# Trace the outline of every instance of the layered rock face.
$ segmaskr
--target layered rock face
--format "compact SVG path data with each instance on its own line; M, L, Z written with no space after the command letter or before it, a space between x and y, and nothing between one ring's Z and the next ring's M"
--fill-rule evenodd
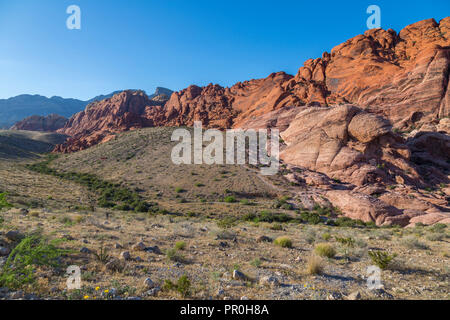
M18 122L9 129L12 130L22 130L31 131L50 132L54 132L60 129L65 126L68 121L68 119L62 116L54 114L46 116L36 116L38 115L28 117Z
M286 163L303 167L326 174L332 178L348 182L359 186L369 183L395 183L395 178L410 182L419 182L420 178L414 167L409 164L410 152L400 137L392 133L389 122L378 116L366 112L354 106L348 105L343 105L330 108L326 107L312 107L300 112L281 135L287 146L282 152L280 156Z

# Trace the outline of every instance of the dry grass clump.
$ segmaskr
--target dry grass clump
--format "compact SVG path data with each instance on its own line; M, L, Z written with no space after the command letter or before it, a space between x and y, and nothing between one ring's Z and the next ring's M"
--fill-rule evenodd
M318 256L314 254L313 254L308 258L307 263L306 270L307 274L314 275L319 275L323 273L324 267L324 263L323 259Z
M323 243L317 245L314 250L316 254L323 257L332 258L336 255L336 252L333 246L327 243Z
M274 240L274 244L282 247L283 248L292 248L292 241L289 237L283 236Z

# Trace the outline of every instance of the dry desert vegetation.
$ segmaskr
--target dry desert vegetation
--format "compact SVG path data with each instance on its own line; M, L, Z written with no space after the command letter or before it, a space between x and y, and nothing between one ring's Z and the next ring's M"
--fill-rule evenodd
M79 152L66 155L48 155L49 147L42 144L42 137L16 136L1 141L0 152L0 299L327 299L449 299L449 230L446 224L424 225L420 223L404 228L394 225L382 227L344 217L340 209L329 204L320 190L311 185L293 183L286 178L294 169L284 165L277 176L263 177L256 168L248 166L175 166L170 160L172 128L148 128L117 134L115 139ZM81 289L68 290L66 269L73 264L81 269ZM369 291L367 268L373 265L380 267L382 288ZM330 188L341 189L343 184L336 181ZM10 147L13 142L21 152Z

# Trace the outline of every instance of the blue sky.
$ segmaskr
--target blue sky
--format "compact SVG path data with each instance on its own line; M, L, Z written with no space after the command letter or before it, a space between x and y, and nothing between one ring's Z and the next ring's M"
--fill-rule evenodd
M366 10L369 5L375 4L381 7L383 29L392 28L397 31L409 24L428 18L434 18L438 21L450 14L450 0L406 1L305 1L301 0L287 1L242 0L238 1L170 0L159 1L147 0L13 0L0 0L0 99L24 93L69 97L84 99L121 89L134 88L152 92L157 85L180 90L191 84L205 85L211 82L229 86L239 81L264 77L273 72L282 71L295 74L306 59L320 57L323 51L327 51L344 41L365 31L367 17ZM80 6L82 14L82 30L68 30L66 26L66 8L73 4Z

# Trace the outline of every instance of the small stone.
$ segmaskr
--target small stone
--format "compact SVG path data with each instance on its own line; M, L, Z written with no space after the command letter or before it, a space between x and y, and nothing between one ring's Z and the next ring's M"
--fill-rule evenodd
M17 241L22 239L23 237L23 235L18 231L10 231L5 235L8 240L13 241Z
M108 262L105 266L107 270L112 271L120 271L123 267L123 265L119 259L114 258Z
M156 288L153 288L146 292L146 295L149 296L156 296L160 290L160 288L158 287L154 287Z
M279 285L279 281L278 278L271 276L265 276L260 279L260 283L261 285L265 285L269 286L273 288Z
M155 284L150 278L146 278L144 281L144 286L149 289L155 288Z
M359 291L354 291L356 292L353 292L349 295L348 295L347 299L350 300L357 300L361 299L361 295Z
M8 248L4 247L0 247L0 256L8 256L10 254L11 250Z
M233 279L238 280L247 280L247 278L245 274L237 270L234 270L233 273Z
M158 246L154 246L152 247L148 247L144 249L147 253L148 252L156 254L162 254L162 253L159 247Z
M243 296L239 299L242 300L250 300L247 296Z
M13 292L11 295L11 299L20 299L24 297L24 293L21 291L15 291L17 292Z
M225 293L226 292L222 289L218 289L217 293L216 294L218 297L223 296Z
M84 247L80 249L80 252L83 253L87 254L91 253L91 250L85 247Z
M124 247L118 243L115 243L114 248L117 249L121 249Z
M132 249L135 251L144 251L146 248L145 244L142 242L140 242L132 246Z
M257 242L271 242L269 243L273 242L273 239L267 236L261 236L257 238Z
M120 254L120 258L126 261L127 261L131 259L131 256L129 252L127 251L125 251Z

